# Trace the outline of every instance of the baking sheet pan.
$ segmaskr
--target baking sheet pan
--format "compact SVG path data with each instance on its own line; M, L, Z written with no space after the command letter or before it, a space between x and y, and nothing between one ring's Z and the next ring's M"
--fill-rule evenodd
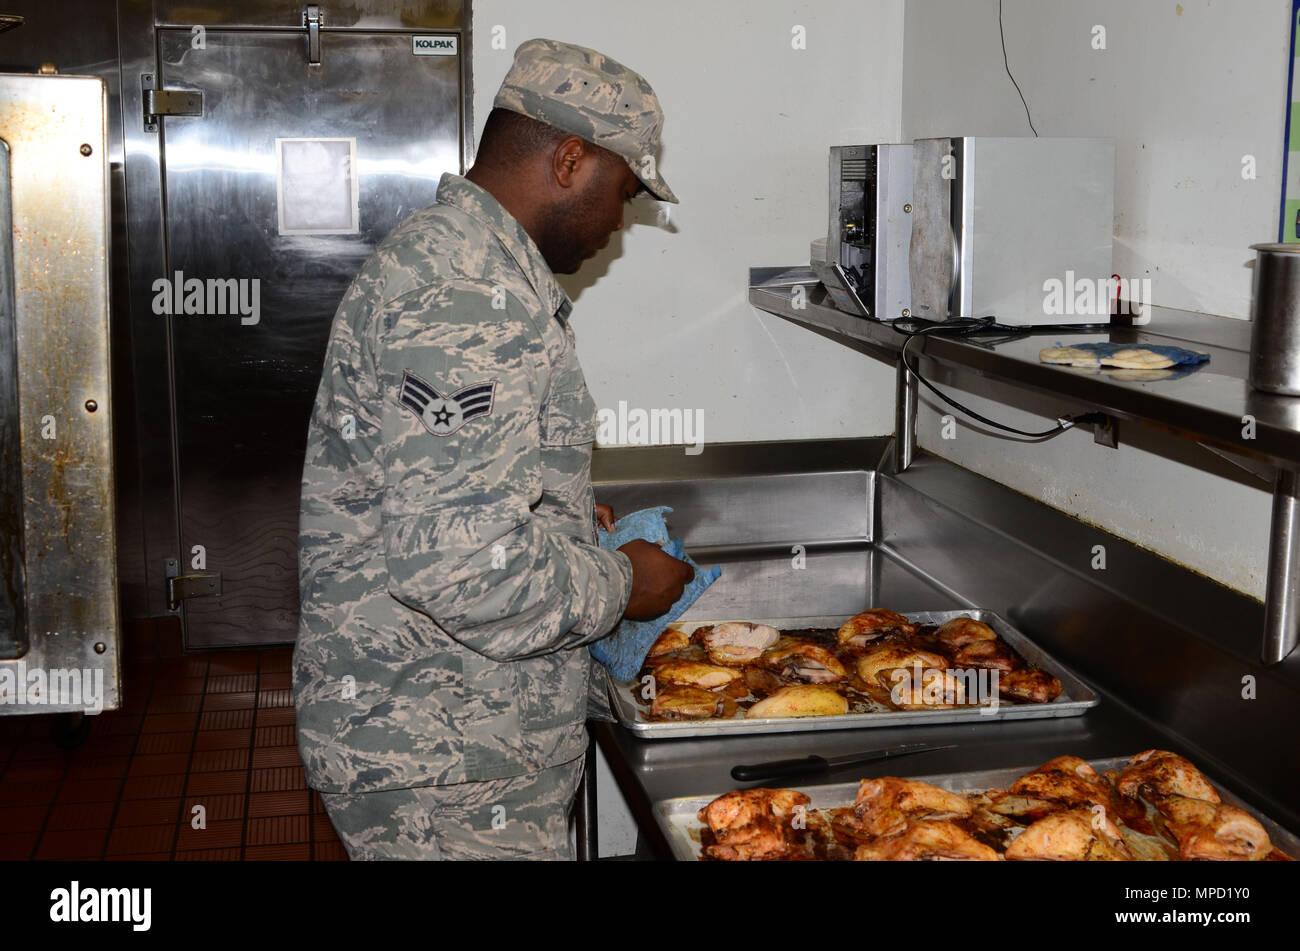
M741 711L733 718L677 721L652 721L634 698L633 691L641 687L640 681L617 681L605 670L613 710L621 723L641 739L653 739L794 732L955 723L973 723L1078 716L1100 703L1096 693L1067 668L1060 664L998 614L980 609L933 612L908 612L908 620L924 625L939 625L957 617L970 617L989 625L1029 665L1040 668L1060 680L1063 693L1054 701L1043 704L1015 704L1000 702L996 710L978 706L940 710L888 711L794 718L746 718ZM813 628L839 628L850 616L746 620L769 625L783 631ZM689 634L699 627L724 622L715 620L671 624Z
M675 859L691 861L701 860L699 833L704 825L696 818L699 810L730 788L709 795L658 801L653 808L655 817L666 837ZM925 782L961 794L1004 788L1041 764L1035 763L1021 767L934 775L912 776L898 770L890 774ZM1300 861L1300 838L1217 785L1222 801L1245 810L1261 823L1274 846L1294 860ZM859 781L816 786L781 786L805 793L810 797L809 810L846 807L855 801ZM1098 773L1124 768L1131 756L1088 761Z

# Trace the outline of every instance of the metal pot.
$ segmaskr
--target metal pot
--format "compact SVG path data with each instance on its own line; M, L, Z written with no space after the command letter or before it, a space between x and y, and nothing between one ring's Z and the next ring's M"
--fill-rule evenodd
M1252 295L1251 318L1253 323L1249 383L1258 390L1300 397L1300 244L1261 243L1250 246L1257 253Z

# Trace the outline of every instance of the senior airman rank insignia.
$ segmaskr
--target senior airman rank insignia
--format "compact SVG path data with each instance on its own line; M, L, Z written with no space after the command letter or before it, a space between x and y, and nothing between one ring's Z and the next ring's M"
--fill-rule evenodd
M448 436L456 432L468 421L492 414L496 381L471 384L444 397L433 386L409 370L405 370L399 395L399 402L413 412L431 434L438 436Z

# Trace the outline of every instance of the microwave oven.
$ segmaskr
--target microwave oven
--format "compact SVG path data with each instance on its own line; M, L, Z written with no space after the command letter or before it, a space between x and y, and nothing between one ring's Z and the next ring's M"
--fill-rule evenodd
M961 317L995 317L1001 325L1045 325L1108 323L1116 287L1112 275L1115 143L1111 138L917 138L912 147L913 185L909 264L911 311L917 317L938 321Z
M908 254L911 239L912 145L901 144L831 146L829 166L829 218L826 239L813 242L811 265L839 309L874 319L891 320L910 315Z

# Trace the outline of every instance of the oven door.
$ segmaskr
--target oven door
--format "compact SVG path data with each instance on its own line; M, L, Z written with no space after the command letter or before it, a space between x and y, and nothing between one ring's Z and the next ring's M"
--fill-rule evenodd
M120 706L115 506L111 436L114 405L109 385L108 175L105 85L99 78L51 75L0 75L0 522L0 715L100 711Z

